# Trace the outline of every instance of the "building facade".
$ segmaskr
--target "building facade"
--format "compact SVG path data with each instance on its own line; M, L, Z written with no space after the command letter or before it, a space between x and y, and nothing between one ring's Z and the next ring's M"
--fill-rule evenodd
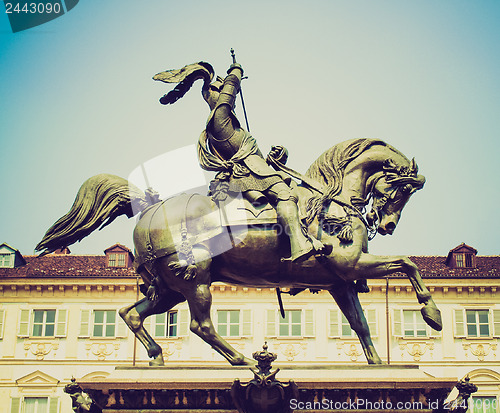
M67 249L44 257L24 256L12 246L0 244L0 385L1 411L16 413L61 413L71 411L71 399L62 390L72 379L107 377L117 366L148 366L149 357L118 315L119 309L140 299L139 280L133 268L133 255L129 249L118 244L107 249L103 255L73 255ZM384 362L403 365L416 364L424 371L436 377L468 377L479 387L472 400L472 412L497 412L500 392L500 361L498 345L500 336L500 256L480 256L474 248L463 243L449 252L448 256L411 256L442 313L444 327L441 332L434 331L423 322L410 281L401 275L369 281L370 293L360 295L375 346ZM211 288L213 297L212 318L219 333L238 350L249 356L266 342L281 364L308 365L325 365L366 364L360 343L328 292L303 292L295 296L282 294L286 318L280 316L274 289L249 288L216 283ZM189 330L189 312L185 302L166 313L150 317L146 322L147 329L162 347L166 365L226 365L226 361Z

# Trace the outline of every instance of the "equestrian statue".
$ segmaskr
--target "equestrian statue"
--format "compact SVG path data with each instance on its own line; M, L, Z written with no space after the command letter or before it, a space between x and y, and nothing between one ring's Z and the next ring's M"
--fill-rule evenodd
M178 304L187 301L191 315L190 330L210 345L233 365L251 365L255 363L229 345L217 332L211 320L211 282L218 282L260 288L289 288L292 296L306 289L314 292L326 289L330 293L358 336L368 362L373 365L382 363L374 347L358 296L359 292L369 291L365 280L402 272L408 277L415 291L424 321L438 332L442 329L441 315L420 276L417 266L406 256L376 256L368 253L368 242L376 233L393 235L402 212L412 194L423 187L426 178L419 174L416 163L385 142L374 139L355 139L340 143L327 150L302 175L285 165L288 155L285 148L275 145L265 159L251 134L241 126L233 110L243 76L243 70L232 55L234 60L225 78L216 77L211 64L201 62L156 74L153 79L177 85L159 100L163 104L173 104L183 96L197 80L203 80L202 95L210 109L208 120L198 142L199 163L203 169L216 172L207 195L181 194L162 201L152 188L142 191L127 180L114 175L102 174L90 178L82 185L70 210L49 229L35 249L45 255L82 239L95 230L108 225L119 215L139 216L134 232L135 268L143 280L141 300L120 310L120 315L146 349L153 365L164 365L162 349L144 328L143 322L149 316L166 312Z

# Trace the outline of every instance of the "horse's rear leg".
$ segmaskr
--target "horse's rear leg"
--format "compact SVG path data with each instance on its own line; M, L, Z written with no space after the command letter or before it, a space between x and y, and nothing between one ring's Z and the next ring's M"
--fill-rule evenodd
M185 301L184 297L178 293L170 291L168 295L161 297L158 301L154 302L144 298L136 303L121 309L119 313L121 317L130 329L144 346L146 348L148 355L152 359L149 364L152 366L162 366L164 363L161 347L157 344L144 327L143 322L147 317L151 315L164 313L179 303Z
M206 342L212 346L212 348L228 360L231 365L253 365L256 363L247 358L242 354L238 352L223 339L216 331L210 317L211 295L208 284L198 284L193 294L187 298L191 314L191 322L190 326L191 330Z
M246 358L227 343L217 332L211 320L210 313L212 298L209 287L210 283L210 268L212 260L210 252L203 247L196 247L192 250L196 264L196 277L187 277L176 275L176 270L171 260L167 259L160 262L168 275L167 279L170 286L181 293L187 299L191 315L191 320L190 327L191 331L197 335L210 345L233 365L251 365L256 364L251 360Z
M361 306L355 284L353 283L347 283L338 286L334 289L329 291L337 303L339 307L349 322L351 327L357 334L368 362L370 364L383 364L373 344L368 325Z

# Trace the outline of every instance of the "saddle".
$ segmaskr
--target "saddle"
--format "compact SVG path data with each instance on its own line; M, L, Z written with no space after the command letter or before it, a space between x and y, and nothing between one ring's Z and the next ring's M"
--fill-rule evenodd
M175 253L188 255L190 249L198 245L210 246L210 250L213 256L231 248L231 228L239 228L260 225L278 225L276 210L268 203L255 205L243 197L229 197L225 200L216 203L211 198L200 195L182 194L160 202L150 207L142 213L134 231L135 257L135 265L138 270L145 265L150 268L154 261L162 257L171 255ZM196 208L192 209L193 205L199 205L201 201L204 206L202 213ZM209 242L218 236L216 244Z

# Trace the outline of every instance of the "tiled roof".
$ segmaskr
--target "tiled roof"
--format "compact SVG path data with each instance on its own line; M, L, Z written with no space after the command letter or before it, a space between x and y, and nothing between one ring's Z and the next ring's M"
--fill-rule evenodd
M106 255L58 255L52 254L41 257L31 256L24 256L27 265L16 268L0 268L0 278L13 277L29 278L46 277L77 277L81 276L94 277L136 277L137 275L133 267L125 268L107 267ZM450 268L445 265L446 256L411 256L410 258L418 267L423 278L451 278L455 277L494 278L500 278L500 256L476 256L477 268ZM403 276L403 274L396 274L393 276Z
M105 255L58 255L52 254L41 257L33 256L25 256L26 265L16 268L0 268L0 278L12 278L16 277L25 278L52 277L134 277L138 276L133 267L126 268L108 267Z
M418 266L421 277L436 278L464 277L485 278L500 278L500 256L476 256L476 268L451 268L446 265L446 256L411 256L410 259Z

